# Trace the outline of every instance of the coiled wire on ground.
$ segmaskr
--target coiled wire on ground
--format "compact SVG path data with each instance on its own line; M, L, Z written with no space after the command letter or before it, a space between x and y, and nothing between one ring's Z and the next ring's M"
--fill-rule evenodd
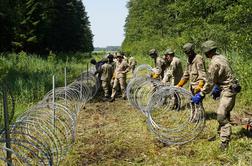
M74 142L75 138L76 122L78 113L85 104L94 97L99 87L98 81L91 70L83 73L73 82L67 86L56 88L47 93L41 101L21 115L10 127L10 137L11 149L6 148L4 144L6 141L5 134L3 131L0 137L0 165L3 165L7 163L10 165L59 165L61 161L69 150ZM6 160L6 150L12 153L12 163Z
M191 141L197 137L202 131L205 123L204 112L202 105L196 105L191 102L192 94L183 88L179 88L165 84L163 84L159 81L151 78L150 75L152 70L150 66L146 65L141 65L135 70L134 77L130 81L127 87L127 96L129 101L133 107L141 111L147 118L147 123L148 127L155 135L161 142L171 145L174 144L183 144Z

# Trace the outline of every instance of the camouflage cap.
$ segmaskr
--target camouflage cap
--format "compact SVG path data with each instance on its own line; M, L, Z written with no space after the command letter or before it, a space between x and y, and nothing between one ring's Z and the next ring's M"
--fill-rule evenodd
M203 53L206 53L212 50L217 48L217 43L215 41L209 40L207 41L201 44L203 45L201 45Z
M174 51L170 48L166 49L166 51L164 53L164 55L170 55L174 54Z
M149 52L149 54L157 54L157 50L155 49L151 49Z
M187 52L194 51L195 47L194 48L194 44L190 43L186 43L183 47L184 52Z

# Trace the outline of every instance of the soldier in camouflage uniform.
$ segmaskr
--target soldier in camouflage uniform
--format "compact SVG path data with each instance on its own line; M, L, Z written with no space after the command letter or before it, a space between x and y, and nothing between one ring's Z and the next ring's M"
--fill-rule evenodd
M236 95L241 89L241 88L238 82L235 78L231 68L226 57L217 53L217 44L213 41L209 40L202 44L202 50L206 56L206 57L211 59L208 70L208 77L206 82L200 93L198 93L192 98L193 102L197 104L203 100L204 96L212 91L212 95L215 97L220 96L220 101L219 106L217 110L217 120L219 123L218 131L219 131L221 142L220 148L223 150L227 148L230 141L231 131L230 117L230 113L234 107L235 103Z
M188 58L186 68L182 77L182 78L177 85L179 87L183 87L189 79L190 81L190 89L193 94L194 94L198 93L203 86L206 80L206 74L205 63L203 57L200 55L195 53L194 49L194 45L191 43L186 43L183 47L183 49Z
M105 98L109 98L110 97L109 92L110 94L111 84L110 84L112 77L113 73L113 69L111 64L108 63L108 59L106 58L103 59L104 64L101 67L101 76L102 86L104 93Z
M151 76L152 78L156 79L160 79L162 80L164 76L164 72L167 66L167 65L164 60L163 58L159 57L156 49L151 49L149 52L150 57L154 60L155 68L156 69Z
M179 82L183 74L182 64L181 63L180 59L174 56L174 51L170 48L166 50L164 56L165 54L165 61L167 61L169 65L168 66L164 73L164 77L162 81L164 83L168 82L172 85L177 85Z
M188 58L186 68L183 75L181 79L177 85L179 87L183 87L185 83L189 80L190 80L190 89L193 95L199 92L200 92L201 88L203 87L206 80L206 74L205 63L203 57L200 55L195 53L194 49L194 44L190 43L186 43L183 47L184 52ZM198 112L200 112L204 111L204 108L202 102L200 104L199 110L192 109L192 111L190 119L191 122L195 122L198 120L199 116Z
M136 59L132 56L129 58L129 65L132 73L134 73L135 67L136 67L137 63Z
M129 66L127 62L123 60L123 55L119 54L117 56L116 68L114 74L115 72L115 78L112 90L111 101L112 103L115 99L116 91L116 89L118 85L119 83L120 85L120 86L122 94L123 99L126 99L126 91L125 93L126 87L126 75L129 70Z
M114 79L114 73L116 66L116 62L114 60L114 55L110 54L106 57L108 58L108 62L111 66L112 64L112 74L113 72L110 84L109 94L113 93L112 92L112 88L114 81L115 77Z

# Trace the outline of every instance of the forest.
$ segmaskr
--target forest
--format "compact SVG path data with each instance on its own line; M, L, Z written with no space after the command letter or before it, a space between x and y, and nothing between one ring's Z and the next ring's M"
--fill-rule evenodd
M140 0L130 0L127 5L129 12L129 14L126 20L125 29L125 38L122 47L125 50L134 54L146 54L148 50L154 47L161 50L171 47L174 49L180 50L183 45L187 42L194 42L199 50L199 48L201 43L209 39L215 40L223 51L235 51L240 54L245 55L251 55L252 51L251 47L252 41L252 1L250 0Z
M93 35L90 28L90 23L84 6L81 0L0 0L0 52L17 52L24 51L28 53L36 53L42 55L48 55L49 51L56 52L91 52L93 49Z

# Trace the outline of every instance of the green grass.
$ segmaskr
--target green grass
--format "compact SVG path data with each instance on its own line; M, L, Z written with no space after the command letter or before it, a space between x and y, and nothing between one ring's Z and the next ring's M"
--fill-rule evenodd
M0 84L7 84L7 85L14 95L16 106L14 119L40 100L41 100L46 93L52 89L52 76L55 75L55 81L56 87L64 86L64 69L66 66L67 72L67 82L68 84L75 80L88 66L91 67L89 62L92 57L86 54L77 53L77 54L65 54L56 55L51 53L47 58L42 58L37 55L26 54L25 52L20 52L19 54L11 53L0 54ZM97 53L94 57L98 59L101 55Z
M221 152L218 147L220 141L208 142L207 138L211 136L216 132L217 124L216 120L210 118L207 120L204 132L194 141L182 146L173 146L167 147L160 144L147 128L146 119L139 111L135 110L125 101L118 100L114 103L95 102L87 105L86 110L82 110L79 115L76 141L73 148L61 164L62 165L159 165L201 165L252 165L252 138L246 137L246 131L240 126L233 127L232 141L227 152ZM62 58L57 58L51 54L47 60L34 55L28 55L24 53L3 55L0 58L0 80L5 78L13 91L16 99L16 107L15 118L23 112L36 103L52 88L52 75L56 75L56 87L63 86L64 82L63 71L66 66L68 70L68 83L74 80L86 67L91 57L80 54L77 58L66 58L72 55L66 55ZM252 60L247 57L239 56L235 53L228 53L228 57L235 72L242 86L242 92L238 94L235 109L231 112L234 114L240 114L244 111L248 111L252 112L251 105L252 90L250 86L252 83ZM204 103L207 113L211 115L216 109L219 103L207 98ZM152 60L146 55L137 55L136 58L139 64L147 63L153 64ZM185 66L185 55L178 53L178 56L182 58L183 64ZM94 56L98 61L103 55L98 54Z
M219 148L220 139L213 142L206 141L208 138L216 133L217 121L211 118L206 121L206 125L204 131L194 141L184 145L176 146L163 146L148 129L146 123L146 119L143 114L133 108L125 101L118 99L115 103L103 102L97 102L91 103L86 106L86 110L82 110L79 115L76 141L73 148L61 164L62 165L76 166L91 165L97 165L101 166L108 165L145 165L149 166L156 165L174 165L182 166L187 165L191 166L214 165L212 166L230 165L237 166L235 165L246 166L252 164L252 138L246 137L246 131L240 126L234 126L233 129L232 140L229 149L223 153ZM215 111L218 105L218 101L213 103L213 99L207 99L205 102L206 113L210 114ZM232 113L236 114L243 111L243 107L238 104ZM247 111L252 111L251 108Z

